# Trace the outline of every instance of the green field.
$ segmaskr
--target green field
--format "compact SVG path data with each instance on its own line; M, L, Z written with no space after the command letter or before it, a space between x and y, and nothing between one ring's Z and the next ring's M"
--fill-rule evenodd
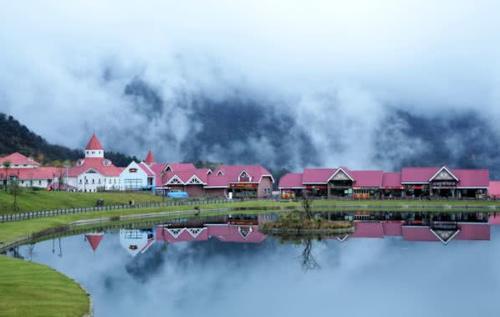
M0 256L0 316L70 316L81 317L88 313L89 309L89 298L86 293L76 282L65 276L46 266L4 256Z
M17 198L18 208L18 212L58 209L62 208L85 207L90 207L95 206L98 199L103 199L105 205L127 204L131 199L137 203L148 202L155 202L162 201L162 197L156 196L149 192L123 192L93 193L71 192L53 192L42 190L30 190L22 189ZM13 206L14 196L8 192L0 191L0 214L15 213Z

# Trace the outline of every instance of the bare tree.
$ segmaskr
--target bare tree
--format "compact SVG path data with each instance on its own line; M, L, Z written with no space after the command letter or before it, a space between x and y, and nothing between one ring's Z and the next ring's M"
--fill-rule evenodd
M302 253L302 266L303 270L307 271L317 269L321 268L320 267L320 266L314 257L312 253L312 248L313 244L311 239L305 239L304 242L304 249Z

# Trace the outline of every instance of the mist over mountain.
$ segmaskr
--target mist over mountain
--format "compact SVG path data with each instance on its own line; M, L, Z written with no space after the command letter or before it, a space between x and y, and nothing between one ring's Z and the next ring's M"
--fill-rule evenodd
M83 157L83 149L77 150L58 145L51 144L40 136L34 133L27 127L23 125L13 117L0 113L0 156L6 155L15 152L19 152L27 156L32 157L39 162L49 164L55 161L63 162L64 161L75 161ZM105 156L119 166L127 166L133 160L139 161L136 157L132 157L116 152L106 152Z
M349 1L275 1L270 5L257 1L214 1L208 5L193 1L150 1L146 4L123 1L62 3L48 1L32 2L29 12L17 2L5 4L0 14L0 41L5 44L0 52L0 111L11 114L52 143L79 149L94 130L108 149L142 157L149 148L162 161L208 161L230 163L259 163L273 169L299 170L306 166L348 166L352 168L373 168L396 169L406 165L442 165L490 168L493 177L499 178L500 112L498 83L500 78L500 22L497 17L500 3L495 1Z

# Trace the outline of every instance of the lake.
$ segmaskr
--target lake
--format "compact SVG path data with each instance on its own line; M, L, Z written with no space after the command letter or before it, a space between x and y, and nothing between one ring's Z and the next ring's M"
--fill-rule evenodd
M498 301L500 294L500 226L481 223L458 225L457 230L446 227L435 228L434 232L415 224L397 229L397 221L384 222L359 221L355 233L348 236L309 241L297 240L285 241L260 233L254 219L242 219L235 221L216 220L201 223L179 222L154 225L148 228L136 229L132 228L82 234L50 240L19 248L18 255L32 261L46 264L73 278L84 286L92 296L95 316L256 316L342 316L498 316L500 312ZM419 227L416 233L409 227Z

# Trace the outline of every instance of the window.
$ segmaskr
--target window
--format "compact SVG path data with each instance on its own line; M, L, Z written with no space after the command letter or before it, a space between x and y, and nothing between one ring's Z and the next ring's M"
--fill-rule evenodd
M82 179L80 179L79 182L79 184L82 184Z
M190 182L188 183L193 184L200 184L200 180L199 182L198 178L194 177L190 180Z
M136 173L137 172L137 168L130 168L129 171L131 173Z
M240 174L239 179L239 181L242 182L249 182L250 180L250 176L244 171Z
M38 184L41 185L42 183L41 179L40 181L39 179Z
M92 184L95 184L95 179L92 179Z

